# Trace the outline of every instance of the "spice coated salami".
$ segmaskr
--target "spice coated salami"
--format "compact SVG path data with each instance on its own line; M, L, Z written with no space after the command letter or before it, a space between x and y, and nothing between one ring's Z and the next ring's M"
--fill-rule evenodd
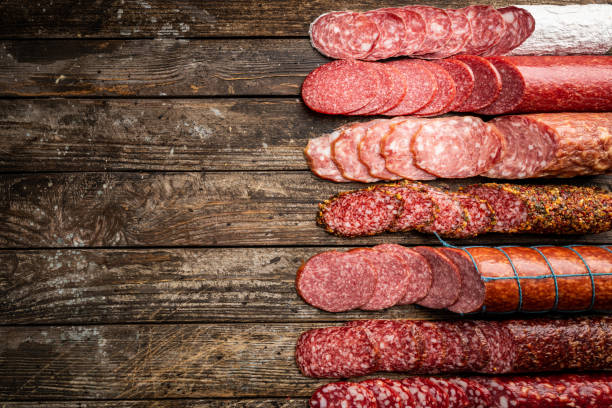
M329 251L315 255L301 265L296 278L296 290L308 304L326 311L337 312L354 309L381 310L392 306L415 303L432 309L445 309L457 313L485 312L490 313L535 312L559 311L563 312L612 311L612 253L603 247L578 245L563 247L545 246L523 247L519 246L436 248L422 246L409 248L394 244L385 244L371 248L360 248L345 252ZM353 256L362 253L362 258Z

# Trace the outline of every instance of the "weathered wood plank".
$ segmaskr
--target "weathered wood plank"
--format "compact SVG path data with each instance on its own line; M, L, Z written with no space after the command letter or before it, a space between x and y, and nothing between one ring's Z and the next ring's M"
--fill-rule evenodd
M389 241L407 244L437 244L435 237L415 233L405 234L392 234L348 240L331 236L315 225L317 203L340 191L364 187L357 183L341 185L321 181L307 171L301 172L146 173L90 173L7 175L0 176L0 247L13 248L52 247L197 246L222 246L353 245L370 245ZM545 244L566 243L610 243L612 232L602 234L579 236L498 235L490 234L474 239L456 242L477 245L515 243ZM609 189L612 175L589 178L576 178L562 182L577 184L594 183ZM455 187L475 182L471 179L451 181L445 184ZM540 181L559 183L563 180Z
M308 398L263 398L261 399L224 399L216 400L210 399L204 400L200 399L190 400L173 399L169 400L107 401L93 401L89 400L71 401L62 402L58 401L49 402L33 401L24 402L8 401L0 401L0 408L28 408L35 407L58 408L306 408L308 405Z
M355 311L337 314L324 312L307 305L297 294L294 286L295 274L301 263L313 255L329 248L236 248L229 249L119 250L54 250L0 251L0 321L4 324L99 324L137 322L292 322L343 321L347 319L382 318L430 318L455 315L409 306L394 307L384 312Z
M162 100L142 99L130 100L118 99L110 100L54 99L0 100L0 171L96 171L119 170L303 170L308 168L302 152L309 138L316 137L343 124L358 119L333 115L318 115L307 109L300 100L292 98L275 98L255 99L245 98L215 99Z
M318 15L328 11L345 9L366 10L387 6L397 6L420 2L412 1L388 0L383 4L373 0L347 1L318 1L314 2L273 0L269 1L241 1L205 2L157 0L112 0L104 1L42 0L35 3L24 3L17 0L5 0L0 6L0 38L36 38L47 37L78 38L143 37L269 36L307 36L309 23ZM471 4L464 0L430 0L426 4L442 7L463 7ZM496 0L487 3L497 6L513 4L535 4L534 0ZM562 4L596 2L604 3L605 0L588 1L556 0L550 3Z
M192 40L167 40L116 40L104 41L98 40L6 41L0 42L0 96L196 96L241 95L298 95L302 81L309 72L327 60L313 49L307 39Z

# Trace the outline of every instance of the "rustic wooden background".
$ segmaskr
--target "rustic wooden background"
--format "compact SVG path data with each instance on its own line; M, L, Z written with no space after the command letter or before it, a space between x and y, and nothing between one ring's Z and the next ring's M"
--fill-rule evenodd
M38 0L3 0L0 4L0 276L0 407L102 407L303 406L313 389L323 382L301 377L292 358L296 337L304 330L356 318L395 317L453 317L408 306L381 312L325 313L305 305L293 290L294 273L303 260L324 249L382 243L436 244L432 237L410 234L350 240L334 238L315 226L316 203L341 190L360 187L323 182L309 173L301 152L308 140L352 119L313 114L299 101L299 88L306 74L327 60L311 48L307 35L308 23L324 11L347 8L366 10L384 5L376 1L300 1ZM612 233L578 237L486 236L459 244L611 243ZM611 176L569 180L575 184L598 184L610 190ZM429 4L445 7L464 7L468 0L432 0ZM403 1L389 0L385 5L402 5ZM494 6L516 3L496 0ZM474 180L451 182L459 186Z

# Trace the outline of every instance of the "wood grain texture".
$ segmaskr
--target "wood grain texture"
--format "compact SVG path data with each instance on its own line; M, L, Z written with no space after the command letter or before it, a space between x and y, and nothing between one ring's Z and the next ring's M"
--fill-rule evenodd
M70 99L0 100L0 171L96 171L119 170L206 170L304 170L308 168L302 151L309 139L330 131L343 124L358 119L313 113L296 98L232 99L213 99L171 100L131 99L96 100Z
M88 173L9 175L0 176L0 246L7 248L55 247L194 246L227 246L372 245L389 241L410 245L438 243L435 237L416 233L383 235L349 240L332 236L315 225L317 203L341 191L364 187L357 183L338 184L320 181L308 172L210 172L206 173ZM583 236L558 236L490 234L456 243L479 245L517 243L543 244L610 243L612 232ZM609 190L612 175L589 178L575 178L565 182L576 184L597 184ZM474 179L432 183L453 187L473 183Z
M29 408L34 407L57 408L304 408L308 407L308 398L272 398L250 399L246 398L244 399L221 399L217 400L207 399L186 400L174 399L169 400L109 401L94 401L88 400L43 402L39 401L18 402L12 401L0 401L0 408Z
M397 6L422 3L414 1L389 0L382 3L372 0L348 1L323 1L309 2L293 0L248 1L244 0L200 2L185 0L174 1L166 0L110 0L93 2L84 0L40 0L27 6L20 0L5 0L0 6L0 38L38 38L43 37L82 38L175 37L244 36L306 36L310 22L326 11L348 9L363 11L386 6ZM457 8L469 5L467 0L431 0L426 3L433 6ZM520 0L516 1L496 0L487 3L498 7L513 4L535 4L534 0ZM548 3L559 4L588 3L585 0L556 0ZM605 0L597 0L588 2L605 3Z
M0 321L4 324L100 324L134 322L267 322L336 322L351 319L457 317L453 314L409 306L400 306L378 312L353 311L345 313L327 313L307 305L297 294L294 287L295 275L301 263L317 253L332 248L233 248L227 249L119 250L45 250L0 252Z
M264 39L210 40L146 40L88 40L0 41L0 96L157 96L298 95L303 78L315 68L328 60L314 50L307 39Z

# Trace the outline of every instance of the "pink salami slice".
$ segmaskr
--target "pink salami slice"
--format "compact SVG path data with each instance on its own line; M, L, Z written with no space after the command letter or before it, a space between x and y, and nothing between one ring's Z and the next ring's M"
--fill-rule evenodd
M418 12L424 19L427 27L427 33L424 41L419 51L414 53L414 55L426 54L435 52L443 48L445 44L449 41L452 34L451 19L445 10L439 8L427 6L406 6L405 8L409 10Z
M416 166L411 148L413 139L422 126L423 121L416 119L407 119L407 120L396 123L391 126L391 131L381 140L381 153L385 160L387 170L401 177L413 180L432 180L436 177L424 171Z
M369 173L372 177L388 180L396 180L401 179L401 177L388 171L385 166L385 159L381 154L381 140L391 131L391 125L396 122L405 120L405 118L397 118L384 121L379 121L366 129L366 134L359 145L359 158L362 163L368 167ZM329 163L322 159L320 167L325 169L324 165L329 165ZM341 176L339 170L337 170L339 175Z
M491 206L496 218L496 222L491 231L494 232L514 232L526 222L528 213L526 204L518 197L495 184L480 184L465 187L460 190L465 193L484 200Z
M438 209L434 222L418 229L419 231L429 233L437 233L443 236L449 236L454 237L466 227L467 223L467 217L463 208L460 203L447 193L434 189L429 189L429 196L435 203Z
M358 149L359 144L364 136L369 126L375 124L371 122L366 123L358 123L346 128L335 141L331 144L332 159L345 179L363 182L372 182L380 180L370 175L367 167L359 160Z
M360 307L370 302L374 294L378 284L377 270L371 262L355 254L331 251L318 254L312 257L299 268L296 279L296 289L299 295L309 304L320 309L331 312L342 312Z
M393 389L397 393L400 398L401 402L401 408L413 408L417 407L416 403L416 399L406 386L404 386L401 381L392 379L383 379L383 381Z
M427 381L422 377L409 377L401 380L401 384L411 393L415 402L412 406L416 408L443 407L446 405L438 404L436 396L436 387Z
M426 190L417 184L405 183L391 186L381 186L380 188L386 192L395 196L402 200L402 205L398 216L390 228L390 231L408 231L426 226L432 223L436 217L438 209Z
M465 392L462 388L455 384L448 378L440 378L430 377L429 380L433 382L437 385L443 389L447 391L448 397L448 408L467 408L472 406L470 401L467 396Z
M401 205L401 200L376 189L366 189L341 194L319 205L320 210L316 221L329 232L344 237L356 236L373 235L386 231L390 227L397 216Z
M439 250L451 260L458 268L461 275L461 287L457 301L447 308L454 313L469 313L477 311L481 308L484 303L485 295L485 287L480 275L477 270L470 256L464 251L460 249L450 248L440 248Z
M360 327L328 327L330 328L312 329L302 334L298 340L296 350L296 361L299 369L306 376L318 378L341 378L362 375L373 371L376 363L376 352L365 330Z
M448 57L456 54L462 50L471 38L471 28L469 20L462 10L457 10L447 9L444 11L450 16L452 34L448 42L439 50L433 53L425 54L420 55L422 58L431 59L439 59Z
M454 81L448 72L440 66L426 61L414 61L418 63L424 64L429 71L433 74L437 84L437 91L432 100L423 107L412 114L419 116L429 116L442 114L448 112L451 105L455 99L456 89Z
M493 166L494 159L498 157L502 146L500 137L479 118L471 116L458 117L454 116L434 119L423 125L418 133L414 136L412 149L416 166L433 175L444 178L463 178L477 176L488 170Z
M427 386L428 391L430 395L431 399L435 401L435 405L430 406L449 407L449 395L447 389L436 382L430 377L421 377L417 380L421 383Z
M329 114L346 114L357 110L365 106L378 95L379 76L370 63L348 60L337 60L319 67L310 73L306 78L302 86L302 99L309 108L317 112Z
M470 39L461 52L464 54L479 55L488 50L499 42L502 36L505 32L506 26L501 14L495 8L485 5L473 5L462 9L470 22L472 33Z
M405 115L411 114L424 107L433 99L438 89L438 83L432 72L426 65L414 60L404 59L390 61L386 64L395 68L403 75L406 85L406 91L403 98L397 106L382 113L388 116Z
M386 75L389 80L389 88L383 90L387 95L386 102L376 111L370 114L382 114L398 106L403 100L407 90L407 79L405 75L400 72L397 68L388 64L381 64L381 67L387 71Z
M456 93L454 101L446 108L450 111L454 111L465 102L472 92L474 88L475 82L474 74L469 66L463 62L455 59L444 59L432 61L446 70L452 78L455 84Z
M321 15L311 24L309 32L312 44L317 50L328 57L340 59L360 59L365 57L370 53L377 43L380 35L378 27L373 21L364 14L345 11L343 12L333 12Z
M516 108L522 100L526 89L526 84L523 76L519 70L513 65L502 59L494 57L488 57L487 59L496 69L500 76L502 82L500 95L497 99L487 106L476 111L476 113L487 115L498 115L510 112Z
M461 276L457 267L451 260L442 253L433 248L420 246L412 248L417 252L426 258L431 267L432 273L432 285L426 296L416 303L422 306L437 309L449 307L457 301L461 285Z
M452 378L446 379L461 388L464 392L469 402L469 407L478 408L487 408L492 406L491 394L487 388L478 382L466 377L460 378Z
M377 25L380 35L372 51L363 59L373 61L390 58L396 55L401 50L406 34L404 19L390 9L380 9L363 13L368 17Z
M311 397L309 404L310 408L378 408L377 399L371 389L360 384L348 382L334 382L322 386L315 391Z
M454 108L455 111L464 112L475 111L491 104L499 97L502 85L501 76L494 66L486 59L478 56L470 55L459 55L454 58L468 65L471 69L474 75L475 84L477 84L473 89L471 93L464 103Z
M391 71L387 69L382 63L369 62L368 64L376 79L378 92L374 98L365 106L355 111L349 113L349 115L367 115L376 113L384 106L385 106L391 96L390 91L393 85L393 81L391 77Z
M391 10L402 18L404 22L405 34L403 43L400 50L396 56L410 55L420 50L425 39L426 38L427 30L426 22L420 13L406 8L391 8L387 10Z
M497 9L504 21L506 29L499 42L491 48L483 53L483 55L504 55L516 48L526 40L533 32L535 28L535 21L532 15L525 9L513 6Z
M431 268L427 260L422 255L411 249L395 244L383 244L378 247L402 257L405 263L408 267L410 278L407 284L407 290L403 298L397 304L401 305L414 303L425 297L431 287L432 281L432 273Z
M336 165L333 161L331 155L331 144L339 137L343 130L343 127L331 133L314 139L310 139L304 151L307 161L312 172L321 178L337 182L346 182L350 180L343 177Z
M377 408L402 408L402 401L398 393L382 380L380 379L369 379L359 382L360 385L372 391L377 401Z
M459 238L463 238L472 237L489 232L493 227L495 223L495 216L491 207L487 201L465 194L457 193L453 193L453 197L457 200L466 211L468 219L466 227L455 235Z
M366 310L381 310L395 305L406 294L408 276L405 265L400 257L385 251L378 251L375 246L375 249L365 248L357 248L348 252L357 254L373 266L377 276L376 285L374 289L374 293L366 303L361 305L359 309Z

